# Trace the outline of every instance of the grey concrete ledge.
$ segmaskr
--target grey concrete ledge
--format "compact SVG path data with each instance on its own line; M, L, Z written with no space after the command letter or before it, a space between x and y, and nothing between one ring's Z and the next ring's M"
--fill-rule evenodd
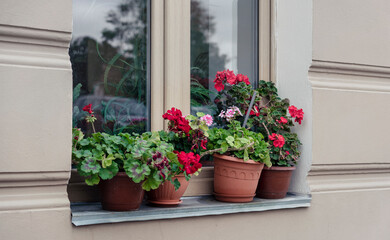
M72 223L76 226L81 226L108 223L140 221L156 220L191 217L217 215L248 212L258 212L271 210L297 208L306 207L310 207L311 195L301 195L289 193L284 199L271 200L265 199L254 198L254 201L249 203L227 203L216 201L213 196L191 197L182 197L183 203L177 207L165 208L152 207L143 203L139 210L135 211L121 212L113 212L102 210L100 203L75 203L71 204L72 218Z

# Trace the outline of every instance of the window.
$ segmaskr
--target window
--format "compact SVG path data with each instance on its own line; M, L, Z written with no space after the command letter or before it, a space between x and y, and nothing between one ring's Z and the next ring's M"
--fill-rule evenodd
M213 82L216 72L226 69L232 70L236 73L240 73L248 76L251 83L255 86L258 79L258 45L258 21L259 9L257 0L191 0L191 110L194 112L200 111L214 114L213 93L215 91Z
M91 103L97 120L95 124L96 131L106 132L115 134L123 132L135 132L140 133L150 129L150 112L149 59L149 0L116 0L106 1L74 0L73 5L73 36L70 46L69 53L72 64L74 88L75 86L74 99L73 124L90 133L92 129L83 119L82 107Z
M227 68L247 75L255 86L258 79L269 80L271 54L270 21L271 4L269 0L190 0L186 1L134 0L114 0L110 1L74 0L73 9L74 14L73 19L74 31L69 53L71 57L75 85L82 83L80 95L74 102L75 107L74 122L82 125L85 131L89 125L81 123L78 115L84 105L92 103L98 119L98 129L110 132L141 132L147 130L159 130L163 128L162 114L172 107L180 108L185 114L190 112L190 98L193 103L192 111L213 112L214 81L216 72ZM212 194L213 167L205 167L199 176L193 179L185 195L189 196ZM96 201L96 189L84 185L82 180L73 171L68 190L71 201Z

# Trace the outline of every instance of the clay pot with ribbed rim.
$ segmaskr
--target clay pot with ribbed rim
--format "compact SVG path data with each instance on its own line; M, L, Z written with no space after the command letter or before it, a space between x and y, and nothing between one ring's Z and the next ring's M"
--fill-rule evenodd
M246 161L232 156L213 154L214 162L214 195L217 201L241 203L253 201L258 183L264 164L262 163L251 160Z
M104 180L99 183L99 186L101 194L101 198L102 208L109 211L126 211L137 210L140 206L143 200L144 195L144 191L142 188L142 183L137 183L133 182L131 178L129 178L125 172L118 172L116 176L109 180Z
M173 180L177 179L180 183L180 187L176 192L174 185L169 181L167 181L161 184L157 189L147 192L147 197L148 203L154 206L163 207L171 207L179 205L182 201L181 198L185 192L190 182L186 180L184 174L179 174L173 178Z
M280 199L285 197L287 193L289 187L292 174L296 167L264 167L263 172L260 178L257 190L256 191L256 196L260 198L269 199Z

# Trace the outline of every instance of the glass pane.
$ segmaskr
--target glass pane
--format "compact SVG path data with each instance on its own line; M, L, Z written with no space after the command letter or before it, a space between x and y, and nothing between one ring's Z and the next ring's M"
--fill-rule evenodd
M96 131L105 132L116 134L122 132L136 132L140 133L148 130L149 120L149 72L149 5L147 0L73 0L73 36L70 46L69 53L72 65L73 75L73 84L75 88L73 120L74 125L89 133L92 131L84 119L86 113L82 111L83 106L91 103L97 120L95 123ZM77 87L81 83L80 95L77 97Z
M228 69L248 76L252 84L256 86L258 78L258 9L257 0L191 0L191 112L201 111L213 114L216 109L213 103L214 94L215 90L213 81L217 71Z

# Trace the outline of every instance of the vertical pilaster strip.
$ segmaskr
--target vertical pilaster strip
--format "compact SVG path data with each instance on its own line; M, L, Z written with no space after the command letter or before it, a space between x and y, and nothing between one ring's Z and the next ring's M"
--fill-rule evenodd
M270 81L270 74L271 52L271 0L260 0L259 3L259 42L259 80Z
M165 61L165 69L164 73L165 79L165 110L175 107L181 109L184 115L190 113L190 0L165 0L165 11L164 20L165 32L164 39L165 53L164 57Z
M160 0L152 0L151 3L151 130L153 131L158 130L162 130L164 126L162 116L164 112L164 66L165 68L164 59L164 1Z

